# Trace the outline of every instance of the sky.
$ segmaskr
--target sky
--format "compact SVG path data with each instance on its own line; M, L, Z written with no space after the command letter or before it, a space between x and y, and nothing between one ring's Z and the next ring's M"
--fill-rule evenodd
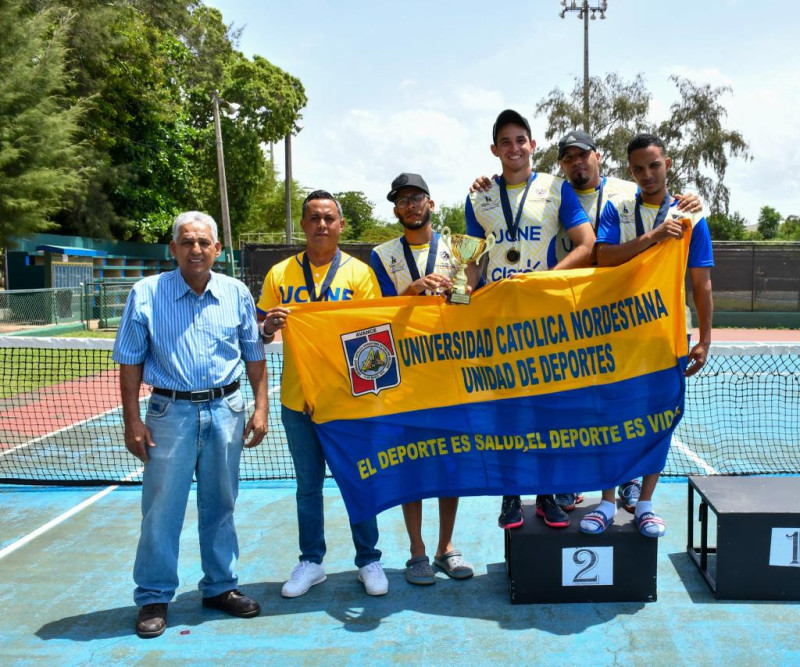
M270 0L204 0L222 12L225 23L243 29L238 48L248 56L261 55L302 81L308 98L292 148L293 178L308 189L364 191L380 219L395 220L386 197L392 180L403 171L423 174L436 204L459 204L477 175L498 173L500 163L490 152L492 124L500 110L514 108L530 119L534 139L544 147L545 119L533 116L536 105L553 89L572 90L576 77L583 78L583 23L574 12L560 19L560 0L525 0L498 6L475 0L408 0L398 3L363 0L306 0L301 3ZM727 128L740 131L750 146L751 160L731 159L725 181L731 192L730 207L755 225L761 206L773 206L784 216L800 214L800 36L800 2L793 0L608 0L607 20L589 21L590 76L615 72L628 82L641 72L651 95L651 120L663 121L678 93L668 77L674 73L694 81L733 88L721 101L728 111ZM283 173L283 146L275 151L276 164Z

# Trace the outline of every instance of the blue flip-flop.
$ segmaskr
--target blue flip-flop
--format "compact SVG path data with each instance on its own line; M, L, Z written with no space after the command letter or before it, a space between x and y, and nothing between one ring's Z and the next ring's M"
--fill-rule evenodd
M666 525L662 518L652 512L645 512L638 516L634 516L634 522L641 535L651 538L660 538L666 534ZM652 528L654 530L648 530Z
M579 531L585 534L590 534L595 535L603 533L614 521L614 517L609 518L603 512L596 510L585 515L581 520L579 524ZM584 522L588 522L586 526L584 526Z

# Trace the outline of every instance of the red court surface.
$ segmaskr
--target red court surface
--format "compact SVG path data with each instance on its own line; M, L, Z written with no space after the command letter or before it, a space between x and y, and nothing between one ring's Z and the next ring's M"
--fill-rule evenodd
M800 343L800 330L794 329L756 329L734 328L714 328L712 331L712 344L716 342L766 342ZM692 328L692 340L697 341L699 333L697 328Z

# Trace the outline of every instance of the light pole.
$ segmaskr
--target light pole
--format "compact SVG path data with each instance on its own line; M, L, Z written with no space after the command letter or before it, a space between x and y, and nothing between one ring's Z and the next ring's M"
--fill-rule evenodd
M228 201L224 159L224 155L219 110L219 98L218 91L212 89L211 96L213 109L217 154L219 184L220 190L221 213L223 230L223 237L226 260L225 269L228 276L235 276L235 271Z
M562 19L565 18L567 12L578 11L578 18L583 19L584 27L584 80L583 103L583 114L584 130L589 133L589 48L588 44L589 36L589 19L596 20L596 13L599 12L601 21L606 19L605 13L608 5L607 0L604 0L591 6L589 0L561 0L561 4L563 8L559 15Z

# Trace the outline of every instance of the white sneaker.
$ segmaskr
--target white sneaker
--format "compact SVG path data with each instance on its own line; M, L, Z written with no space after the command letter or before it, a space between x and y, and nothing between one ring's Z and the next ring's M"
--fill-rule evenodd
M326 578L324 567L320 564L313 563L308 561L300 561L292 571L289 579L283 586L281 592L283 597L291 598L301 596L309 590L311 586L324 582Z
M388 582L380 562L376 561L359 568L358 573L358 580L363 583L367 594L375 596L385 595L388 591Z

